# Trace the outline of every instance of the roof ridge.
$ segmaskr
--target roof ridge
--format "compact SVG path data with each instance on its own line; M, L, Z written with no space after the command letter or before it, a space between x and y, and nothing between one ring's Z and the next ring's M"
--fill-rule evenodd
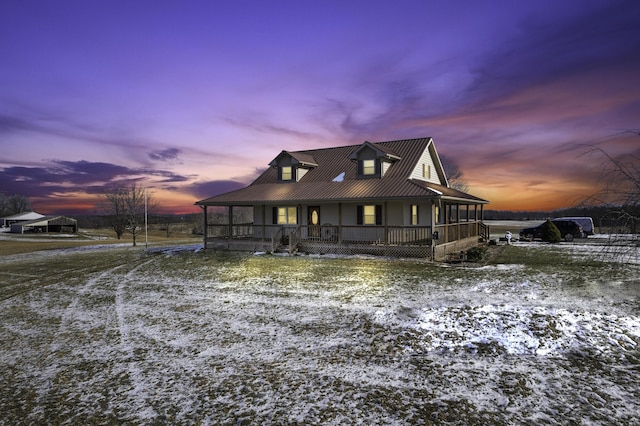
M422 140L428 141L433 138L429 136L414 138L401 139L381 141L374 142L365 140L361 143L347 145L333 146L328 147L324 148L318 148L303 150L292 151L288 150L283 150L289 153L306 153L314 151L321 151L337 149L341 149L354 148L358 147L367 142L374 145L383 144L387 144L413 141Z

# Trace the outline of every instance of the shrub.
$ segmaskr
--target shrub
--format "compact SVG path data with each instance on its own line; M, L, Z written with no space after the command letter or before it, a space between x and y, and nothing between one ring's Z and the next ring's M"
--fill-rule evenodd
M467 260L473 262L477 262L481 261L487 251L487 248L483 246L476 246L469 248L466 252Z
M541 239L546 242L553 243L559 243L562 239L561 233L557 227L551 220L547 220L542 226L541 233Z

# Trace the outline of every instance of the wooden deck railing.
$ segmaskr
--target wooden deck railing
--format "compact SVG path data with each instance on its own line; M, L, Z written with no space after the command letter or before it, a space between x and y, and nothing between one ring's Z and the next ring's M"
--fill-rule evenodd
M281 245L294 245L301 242L323 242L341 244L411 245L418 246L430 245L434 233L430 226L369 226L365 225L349 226L323 225L319 226L301 225L271 225L235 224L230 226L226 224L208 224L207 229L207 239L218 239L249 240L271 242L274 246ZM434 230L439 234L435 244L442 244L470 237L479 236L483 225L479 222L464 222L455 224L437 225Z
M464 239L473 237L480 236L480 227L484 225L476 220L472 222L462 222L450 224L437 225L435 228L438 235L437 244L442 244Z
M430 245L434 234L430 226L369 226L365 225L349 226L323 225L319 226L301 225L271 225L235 224L230 226L225 224L208 224L207 229L207 239L239 239L261 241L271 241L274 246L282 244L289 245L301 242L324 242L352 244L415 245ZM488 236L488 227L480 222L473 221L442 225L436 225L435 230L437 234L436 245L447 243L467 238L479 236Z

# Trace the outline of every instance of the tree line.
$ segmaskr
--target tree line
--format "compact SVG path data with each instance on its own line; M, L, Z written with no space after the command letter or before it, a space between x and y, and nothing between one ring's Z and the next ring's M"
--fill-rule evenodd
M29 200L26 196L19 194L11 194L9 195L3 192L0 192L0 217L10 216L24 212L31 211L31 204Z

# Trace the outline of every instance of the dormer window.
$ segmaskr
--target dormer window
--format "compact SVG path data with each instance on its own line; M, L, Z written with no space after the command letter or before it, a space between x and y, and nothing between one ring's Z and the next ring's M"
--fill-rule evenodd
M376 160L372 159L365 159L367 160L362 160L362 175L367 176L372 176L376 174Z
M269 163L270 166L277 169L277 178L279 182L297 182L304 177L305 174L318 165L310 154L295 152L291 153L283 150L276 158Z
M281 169L281 180L284 181L288 181L292 180L293 176L293 171L291 166L282 166Z
M388 149L383 146L376 145L369 142L365 142L357 148L349 155L349 159L357 163L358 168L357 175L361 178L382 178L389 169L393 163L401 159L401 158L393 153Z

